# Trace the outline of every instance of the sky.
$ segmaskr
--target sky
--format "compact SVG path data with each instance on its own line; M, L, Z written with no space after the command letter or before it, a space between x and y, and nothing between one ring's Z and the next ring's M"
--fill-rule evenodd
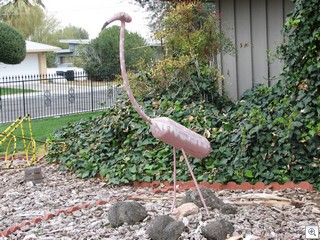
M76 27L80 27L86 30L89 34L89 38L92 39L96 38L99 34L101 28L108 18L112 17L115 13L122 12L126 12L133 18L132 22L126 24L126 29L131 32L136 32L146 39L150 39L150 31L147 25L148 23L148 13L136 3L132 0L83 0L43 0L48 15L52 15L59 20L62 27L68 26L70 24ZM111 25L121 25L118 20Z

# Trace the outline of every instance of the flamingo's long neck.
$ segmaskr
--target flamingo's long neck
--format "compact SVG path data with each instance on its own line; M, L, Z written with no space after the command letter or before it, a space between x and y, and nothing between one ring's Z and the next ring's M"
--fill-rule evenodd
M120 54L120 60L121 72L124 83L124 87L126 91L133 106L141 117L146 121L151 124L151 119L143 112L138 103L135 99L132 92L131 88L129 84L128 76L126 70L125 64L124 47L125 24L125 22L123 21L121 21L120 38L120 44L119 48Z

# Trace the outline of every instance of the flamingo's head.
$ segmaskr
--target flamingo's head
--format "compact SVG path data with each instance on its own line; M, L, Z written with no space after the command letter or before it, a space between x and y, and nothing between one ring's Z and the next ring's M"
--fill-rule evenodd
M122 22L130 23L132 20L131 16L128 14L124 12L120 12L116 14L112 17L106 21L101 30L102 30L108 25L114 21L118 20Z

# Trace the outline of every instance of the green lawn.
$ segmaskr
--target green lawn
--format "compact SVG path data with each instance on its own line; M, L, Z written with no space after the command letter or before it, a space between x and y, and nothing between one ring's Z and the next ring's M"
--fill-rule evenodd
M22 90L24 89L14 88L0 88L0 95L5 95L16 94L25 92L26 93L31 92L35 92L37 91L29 89L26 89Z
M40 141L45 142L49 135L54 132L54 130L65 126L69 123L77 121L83 118L88 118L92 116L102 115L102 112L92 112L88 113L81 114L56 117L52 117L43 119L31 120L32 130L34 139ZM24 137L30 137L28 122L24 120L23 124L23 128L25 133ZM4 142L4 143L0 148L0 156L4 156L6 149L8 145L9 139ZM3 131L11 124L0 124L0 142L3 138ZM23 143L21 139L17 138L17 152L23 151ZM21 132L20 127L15 130L14 135L17 136L22 136ZM38 149L42 148L43 143L37 143ZM13 149L12 145L9 149Z

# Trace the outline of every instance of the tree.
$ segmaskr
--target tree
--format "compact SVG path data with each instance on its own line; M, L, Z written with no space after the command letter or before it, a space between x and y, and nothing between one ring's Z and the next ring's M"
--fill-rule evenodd
M146 8L147 11L151 13L151 16L150 27L155 30L159 28L158 24L159 25L163 18L164 13L166 12L169 6L169 4L165 1L159 1L139 0L135 0L141 7Z
M169 10L170 6L175 6L181 3L209 3L213 7L214 0L201 0L203 1L197 0L147 0L136 0L134 1L149 12L151 13L151 17L150 26L155 32L158 28L159 30L159 25L162 21L165 13Z
M2 62L8 64L18 64L23 61L26 55L26 45L25 41L23 37L18 31L6 24L2 22L0 22L0 62Z
M13 4L18 7L18 6L22 4L25 5L39 6L43 8L44 10L45 8L45 6L43 2L41 1L43 0L0 0L0 7L4 5Z
M61 39L86 39L90 38L88 33L85 29L78 27L70 25L66 27L62 28L60 26L60 22L53 16L46 16L40 26L37 27L34 33L31 37L31 40L34 41L51 45L57 46L63 48L68 48L67 44L63 43L60 42Z
M86 39L90 38L88 33L85 29L77 27L70 25L66 27L62 28L60 27L60 23L57 19L52 16L46 16L46 17L40 27L36 29L35 33L31 36L31 40L34 41L51 45L57 46L62 48L66 48L69 46L65 43L61 43L60 40L63 39Z
M35 33L31 36L31 40L37 42L43 43L56 46L63 48L68 48L68 44L59 42L62 39L87 39L89 35L87 31L81 28L70 25L64 28L60 28L60 22L53 16L46 16L44 20L40 26L36 29ZM50 51L47 55L47 67L56 67L55 59L56 61L56 53Z
M59 40L64 39L87 39L89 35L86 30L70 25L64 28L59 27L60 22L52 16L47 16L44 11L45 7L41 0L18 0L6 1L2 0L0 3L0 19L17 29L24 35L25 39L29 39L33 41L56 46L63 48L68 48L68 45L64 43L60 43ZM54 67L55 65L56 54L50 51L47 55L47 67Z
M69 24L68 26L60 30L57 34L62 36L63 38L68 39L88 39L89 37L89 36L88 32L84 29L79 27L73 26Z
M111 80L116 76L114 75L120 74L119 51L119 33L120 29L119 26L113 26L102 31L98 37L92 41L89 45L84 47L81 54L83 64L82 66L89 75L96 76L102 76L103 79ZM145 40L140 36L136 33L131 33L126 30L125 37L125 43L126 63L128 70L135 70L138 63L143 62L147 62L151 60L154 56L154 52L147 46ZM98 80L102 80L100 77Z
M45 6L42 0L7 0L7 2L14 3L12 4L18 5L22 3L24 4L36 6L42 6L40 7L45 8Z
M41 0L28 1L26 0L13 0L15 1L10 1L4 5L0 9L0 19L12 26L18 30L23 34L26 39L33 35L37 28L41 25L44 20L45 16L44 10L44 5Z
M157 31L155 33L154 37L163 43L165 51L163 59L159 60L148 72L152 80L154 94L171 94L177 98L187 96L204 100L214 101L217 90L216 80L219 78L217 66L217 54L222 50L226 53L232 53L233 49L233 43L219 31L217 22L218 18L212 9L212 5L205 4L198 2L196 3L183 3L170 5L168 9L165 13ZM151 83L148 79L144 79L148 82Z

